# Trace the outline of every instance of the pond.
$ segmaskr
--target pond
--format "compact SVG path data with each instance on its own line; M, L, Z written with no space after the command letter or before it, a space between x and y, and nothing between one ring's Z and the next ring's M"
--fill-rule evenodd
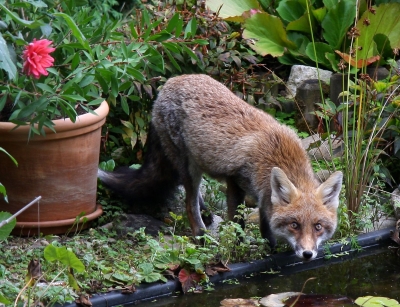
M300 292L304 283L308 278L317 277L307 283L303 292L309 294L333 294L347 296L354 299L361 296L386 296L400 301L400 257L386 247L378 247L331 260L321 260L314 262L320 267L304 271L300 266L289 267L276 274L263 273L252 277L215 284L214 291L198 294L190 294L174 296L141 303L141 307L159 306L170 307L197 307L220 306L219 302L226 298L240 298L263 297L270 294L291 291Z

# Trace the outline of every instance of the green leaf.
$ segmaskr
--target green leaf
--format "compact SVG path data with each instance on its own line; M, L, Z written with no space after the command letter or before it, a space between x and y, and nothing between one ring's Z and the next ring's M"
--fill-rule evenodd
M330 46L328 44L320 42L316 42L315 45L315 53L314 50L314 46L312 42L307 45L306 49L306 53L307 55L312 61L320 63L326 66L326 67L330 67L330 61L326 58L326 53L329 53L334 54L334 52Z
M18 165L18 163L13 156L6 151L6 150L1 147L0 148L0 152L2 152L6 154L13 162L17 167Z
M6 305L11 305L11 301L7 300L0 292L0 303L2 303Z
M257 0L207 0L206 4L211 10L215 12L219 11L219 17L231 21L239 22L243 22L244 18L242 16L243 13L252 9L260 9L260 6Z
M138 39L138 37L139 37L135 26L136 26L134 22L132 22L128 25L130 26L131 34L133 38Z
M285 48L295 49L296 45L292 42L288 40L283 24L280 18L270 15L267 13L258 13L247 19L244 24L245 28L243 32L243 38L256 41L249 46L262 56L271 55L275 57L283 55Z
M91 84L93 84L95 77L94 75L88 74L89 75L85 75L81 81L80 80L79 85L82 89L83 88Z
M72 18L72 17L64 13L54 13L55 16L58 16L63 18L67 23L73 35L78 41L82 46L85 50L86 49L91 55L92 51L86 38L81 31Z
M111 78L111 94L115 97L117 97L119 92L118 91L119 88L118 81L115 75L112 75Z
M280 2L279 3L279 4L276 10L277 10L281 18L287 21L287 22L291 22L296 20L303 16L305 12L305 8L302 6L301 2L292 0L284 0Z
M4 10L15 22L23 26L27 27L31 29L35 29L39 27L44 24L43 21L40 20L30 21L19 18L19 16L11 11L6 7L2 4L0 2L0 9Z
M85 101L87 100L83 97L79 95L73 94L69 95L60 95L61 98L71 102L80 102Z
M0 112L2 111L4 107L7 100L8 95L2 95L0 99ZM1 151L1 146L0 149Z
M360 35L358 38L358 46L363 46L362 51L357 48L356 57L358 59L364 59L378 54L381 50L377 50L374 38L375 34L384 34L389 40L391 48L400 48L400 3L389 3L385 4L382 4L375 8L375 14L373 14L368 10L366 10L357 23L356 27L360 30ZM369 26L363 22L367 19L369 20Z
M319 8L311 11L314 17L318 22L318 23L322 23L322 22L325 17L327 12L327 8L325 7L321 7L323 8Z
M396 300L384 297L364 296L366 297L360 297L356 299L355 304L365 307L384 307L386 306L399 307L400 305Z
M127 102L126 97L122 96L121 97L121 106L124 112L128 115L130 114L129 107L128 103Z
M148 37L146 40L147 41L151 41L162 42L167 40L173 37L173 35L168 32L164 30L156 34Z
M3 225L0 229L0 242L4 240L8 237L15 226L16 224L16 219L14 218L7 224ZM12 216L13 215L7 212L0 212L0 222L4 221L6 220Z
M51 93L55 93L53 88L52 88L46 84L42 83L37 83L36 86L41 89L45 92Z
M197 28L197 23L195 18L192 18L188 23L185 29L184 36L185 39L192 38L194 38Z
M143 119L136 113L135 116L136 122L141 129L143 128L145 124Z
M328 11L323 21L322 20L323 36L324 38L334 50L340 49L340 48L349 28L353 24L356 14L356 6L353 0L348 0L346 1L342 1Z
M40 103L40 101L38 100L42 99L43 95L40 99L27 104L27 105L22 108L21 109L18 115L18 118L24 120L26 119L24 118L30 117L35 111L38 107Z
M164 52L166 53L168 58L172 64L175 68L176 69L180 72L181 72L181 69L179 65L174 58L171 53L168 49L164 48Z
M58 261L65 265L66 266L74 269L78 272L82 272L85 270L85 266L83 264L76 256L73 252L69 250L68 251L66 247L57 247L51 244L44 249L44 257L46 260L51 262Z
M5 41L0 32L0 69L2 69L6 71L8 75L9 79L13 79L16 77L17 73L17 69L14 63L11 58L8 47Z
M166 31L169 33L173 33L174 29L176 29L178 25L180 20L181 20L181 16L180 13L175 13L173 17L172 17L168 23L167 28L166 26Z
M38 8L46 8L48 7L47 4L40 0L23 0L28 3L29 3L35 7Z
M108 84L105 80L100 73L97 72L95 75L96 79L99 83L101 87L104 94L107 95L109 93L109 89Z
M289 31L296 31L300 32L307 33L315 32L315 23L314 19L312 15L310 17L308 13L306 13L298 19L289 23L287 26L286 30Z
M80 288L74 276L74 275L69 272L68 273L68 283L74 290L79 291L80 291Z
M331 9L339 3L339 0L323 0L324 6L329 10Z

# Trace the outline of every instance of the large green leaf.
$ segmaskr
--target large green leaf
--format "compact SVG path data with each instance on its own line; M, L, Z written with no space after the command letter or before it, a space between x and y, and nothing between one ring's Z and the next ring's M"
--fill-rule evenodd
M245 29L243 32L243 38L250 40L254 40L254 44L250 45L256 52L264 56L269 54L276 57L283 55L285 48L291 49L295 49L296 45L287 38L287 35L282 22L280 18L270 15L267 13L257 13L250 18L246 19L244 25Z
M325 7L321 7L323 8L319 8L311 11L314 17L318 22L318 23L322 23L322 22L325 17L327 12L327 8Z
M78 272L82 272L85 270L85 266L83 264L72 251L69 250L65 247L57 247L51 244L44 249L44 256L46 260L51 262L55 261L59 261L60 262L66 266L74 269Z
M259 9L260 6L257 0L206 0L206 4L212 11L217 12L219 9L219 17L223 18L227 20L239 22L243 22L245 20L242 16L243 13L252 9Z
M300 18L305 13L305 9L302 5L301 2L292 0L284 0L279 3L277 10L281 18L287 21L287 22L291 22L296 20Z
M17 71L16 67L11 58L6 42L0 32L0 69L2 69L6 71L8 75L9 79L13 79L16 77Z
M342 1L328 11L322 23L322 27L324 31L323 35L325 39L333 49L340 49L340 48L349 28L353 24L356 14L356 8L355 1L351 0Z
M320 42L316 42L315 44L311 43L309 43L306 49L306 53L307 55L312 61L317 62L326 66L326 67L330 67L331 65L330 61L327 59L326 55L327 53L334 54L334 52L330 46L328 44Z
M362 50L357 49L356 59L364 59L378 54L381 52L376 47L374 36L377 34L384 34L388 39L392 48L400 48L400 3L388 3L375 7L375 15L368 10L366 10L357 23L356 27L360 30L360 35L358 38L358 46L362 46Z
M315 20L312 14L311 16L308 15L310 14L306 13L298 19L289 23L286 28L287 31L296 31L304 33L311 33L311 32L315 33Z

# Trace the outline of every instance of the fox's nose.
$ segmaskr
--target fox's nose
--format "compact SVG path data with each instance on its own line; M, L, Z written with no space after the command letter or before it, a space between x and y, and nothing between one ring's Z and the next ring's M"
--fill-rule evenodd
M303 257L308 260L309 259L313 256L313 252L308 250L304 250L306 251L303 251Z

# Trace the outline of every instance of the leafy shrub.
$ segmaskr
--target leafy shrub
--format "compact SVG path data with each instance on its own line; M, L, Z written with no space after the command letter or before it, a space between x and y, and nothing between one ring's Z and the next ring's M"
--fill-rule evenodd
M378 1L377 6L367 6L366 2L357 2L353 0L337 1L322 1L304 2L284 0L274 2L251 0L239 1L217 0L206 3L224 19L243 23L243 37L248 40L251 47L261 55L271 55L278 58L281 63L291 65L300 63L312 66L321 65L334 71L343 70L343 60L357 68L363 67L384 57L393 57L392 49L400 48L399 23L398 16L400 12L400 3L383 3L388 1ZM363 48L354 48L350 37L355 33L359 36L357 45Z

